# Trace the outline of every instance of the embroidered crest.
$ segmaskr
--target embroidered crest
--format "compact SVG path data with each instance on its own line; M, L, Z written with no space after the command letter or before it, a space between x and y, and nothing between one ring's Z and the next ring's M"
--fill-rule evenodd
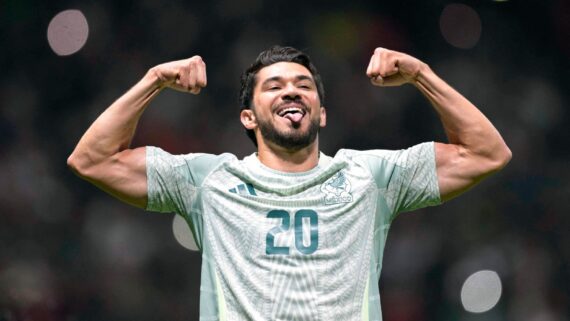
M325 195L325 204L330 205L330 204L345 203L352 202L353 199L350 193L351 187L350 183L342 171L340 171L334 175L321 185L321 190Z

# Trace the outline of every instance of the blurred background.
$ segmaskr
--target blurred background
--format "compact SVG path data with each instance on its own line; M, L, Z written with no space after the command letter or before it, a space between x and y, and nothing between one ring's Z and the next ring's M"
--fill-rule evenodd
M200 254L180 245L172 230L185 232L172 215L154 214L126 206L70 173L65 160L91 122L110 104L156 64L200 54L208 67L208 87L196 96L165 90L142 117L133 146L157 145L173 153L204 152L214 153L231 152L242 157L255 151L239 122L237 98L240 74L261 51L274 44L291 45L308 52L324 77L329 123L321 133L321 149L331 156L340 148L367 149L401 149L423 141L445 141L445 134L429 103L411 86L384 89L371 86L364 73L374 48L379 46L406 52L428 63L437 73L476 104L494 122L515 155L508 167L461 197L443 205L398 216L388 239L380 285L385 321L488 320L549 321L570 320L570 119L569 114L570 0L505 1L295 1L230 0L212 1L152 0L130 1L68 1L2 0L0 8L0 320L198 320Z

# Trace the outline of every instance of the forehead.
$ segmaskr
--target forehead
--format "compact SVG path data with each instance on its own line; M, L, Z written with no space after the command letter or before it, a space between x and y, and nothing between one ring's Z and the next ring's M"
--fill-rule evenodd
M267 79L279 77L285 79L294 79L300 76L307 76L313 79L311 72L307 68L300 64L292 62L278 62L260 69L257 74L257 83L259 84L263 83Z

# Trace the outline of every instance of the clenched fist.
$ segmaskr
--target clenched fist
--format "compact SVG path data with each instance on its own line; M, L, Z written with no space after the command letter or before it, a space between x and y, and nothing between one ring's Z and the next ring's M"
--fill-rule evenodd
M207 85L206 66L204 62L200 56L194 56L188 59L181 60L164 63L152 68L151 70L159 80L161 87L167 87L184 92L189 92L193 94L197 94Z
M409 55L403 53L382 48L376 48L372 56L366 72L367 76L371 79L372 84L378 86L398 86L407 83L413 82L417 77L421 69L425 64L419 60Z

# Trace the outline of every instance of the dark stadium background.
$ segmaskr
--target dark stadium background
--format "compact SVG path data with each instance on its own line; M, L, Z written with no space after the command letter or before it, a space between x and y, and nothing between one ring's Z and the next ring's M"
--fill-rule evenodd
M441 12L451 1L199 1L61 1L3 0L0 9L0 320L198 320L200 255L180 247L172 235L172 215L153 214L128 207L74 176L66 166L66 159L87 127L102 111L155 64L200 54L207 64L208 86L198 97L169 91L155 100L142 119L133 145L158 145L173 153L198 152L248 154L254 150L238 122L237 94L240 74L260 51L273 44L292 45L309 52L323 76L326 90L329 124L321 133L322 150L332 155L340 148L404 148L423 141L445 139L438 119L425 99L412 86L384 90L370 85L364 73L374 47L380 46L407 52L427 62L440 75L480 107L501 132L515 156L508 167L467 194L444 205L401 215L395 222L389 235L380 284L385 321L497 320L536 321L570 320L570 119L569 114L570 1L461 1L478 12L482 26L480 40L470 49L461 49L448 44L440 29ZM46 37L49 22L58 12L68 9L80 9L89 22L89 37L84 47L74 55L60 57L51 50ZM471 273L486 269L498 272L504 286L499 304L489 311L476 315L463 309L459 295L462 283Z

